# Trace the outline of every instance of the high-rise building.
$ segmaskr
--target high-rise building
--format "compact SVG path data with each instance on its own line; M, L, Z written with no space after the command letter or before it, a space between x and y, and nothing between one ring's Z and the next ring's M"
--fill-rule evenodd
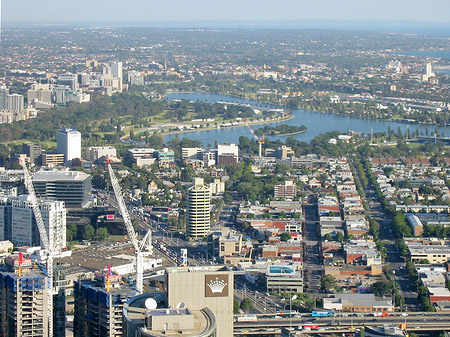
M53 287L54 291L53 302L53 337L65 337L66 311L66 268L62 265L55 262L53 270Z
M30 197L27 195L22 195L18 197L3 198L0 202L0 241L5 240L10 240L16 246L42 246L36 222L31 205ZM52 245L57 250L66 247L66 217L67 211L65 207L64 202L51 200L42 200L40 204L43 220Z
M122 92L123 86L123 65L121 61L116 61L111 63L112 77L118 80L117 87L118 85L117 90L118 92Z
M6 100L5 109L8 110L23 110L24 108L24 96L20 94L14 93L15 94L10 94L6 95Z
M430 62L426 63L425 72L425 73L428 77L432 77L435 76L435 75L432 70L432 64L433 63Z
M207 236L210 230L210 189L204 183L204 178L194 178L193 185L188 189L187 196L187 235L196 238Z
M40 267L34 267L30 258L24 258L21 256L11 256L6 259L7 267L0 271L0 331L2 336L17 337L27 336L40 337L44 337L48 336L48 303L47 299L49 295L48 282L46 273Z
M22 152L27 155L31 164L35 164L37 160L41 155L42 153L42 149L40 145L38 145L31 143L25 143L23 144L22 145Z
M0 110L6 109L6 102L7 96L9 93L9 89L8 89L4 86L0 86Z
M122 79L123 77L123 65L121 61L115 61L111 63L111 68L113 77L116 78Z
M33 182L37 196L44 198L50 198L65 202L67 208L77 208L86 207L90 200L91 186L91 175L77 171L39 171L33 175Z
M104 272L95 272L95 279L91 280L80 280L75 282L74 289L75 300L74 321L74 337L118 337L123 336L123 322L122 317L123 307L126 302L137 294L135 289L128 284L122 282L121 275Z
M63 128L57 132L57 152L64 154L66 163L70 163L72 159L77 158L81 158L81 133L75 129L71 129Z

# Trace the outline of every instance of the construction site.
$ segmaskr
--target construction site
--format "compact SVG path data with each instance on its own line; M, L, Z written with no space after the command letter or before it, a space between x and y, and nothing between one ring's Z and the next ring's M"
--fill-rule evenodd
M25 258L20 254L7 257L5 267L0 273L0 336L26 336L41 337L48 336L48 330L47 299L49 295L47 271L44 267L32 263L31 259Z

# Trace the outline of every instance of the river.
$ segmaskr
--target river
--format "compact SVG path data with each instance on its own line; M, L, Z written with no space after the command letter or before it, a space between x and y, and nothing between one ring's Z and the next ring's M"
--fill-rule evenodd
M293 111L293 119L286 121L261 124L251 126L255 130L266 125L277 125L284 124L300 126L305 125L308 130L304 133L288 136L269 136L270 139L279 139L283 141L288 137L292 137L300 141L308 142L321 133L338 130L342 132L353 131L362 132L369 135L372 129L375 132L387 132L389 127L395 132L400 128L404 134L409 126L410 132L416 131L416 127L425 134L426 126L415 124L406 124L379 120L365 119L347 116L337 115L306 110L298 109ZM201 141L203 146L214 145L215 142L222 143L238 143L239 136L253 137L246 126L241 127L209 130L188 132L179 134L172 134L164 136L166 142L176 137L183 138L188 138ZM258 102L221 94L201 93L168 93L165 99L172 100L176 100L183 99L192 101L215 102L227 102L244 104L248 104L258 109L265 108L279 108L278 106L265 104ZM444 133L446 137L450 135L450 127L439 127L439 134ZM434 130L434 126L428 126L429 134Z

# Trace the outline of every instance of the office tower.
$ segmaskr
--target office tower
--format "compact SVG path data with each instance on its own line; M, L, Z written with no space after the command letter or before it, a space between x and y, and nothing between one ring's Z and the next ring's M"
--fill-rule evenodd
M219 144L217 148L217 161L218 165L234 165L238 163L239 157L239 150L238 145L234 144Z
M81 158L81 133L75 129L63 128L57 132L57 152L64 154L66 163L70 163L72 159L77 158Z
M23 144L22 145L22 152L27 155L31 164L35 164L37 160L41 155L42 153L42 149L40 145L38 145L31 143L25 143Z
M114 61L116 62L112 62L111 65L112 76L115 78L123 79L123 66L122 62L118 61Z
M426 63L425 72L425 73L428 77L432 77L435 76L435 75L432 70L432 64L433 63L430 62Z
M6 102L7 96L9 93L9 89L8 89L4 86L0 86L0 110L6 109Z
M91 280L80 280L75 282L74 287L75 302L74 319L74 337L115 337L122 336L123 323L122 318L123 307L126 302L137 294L135 289L128 284L122 282L122 276L103 271L95 273L95 278Z
M119 92L122 92L123 86L123 67L122 62L118 61L120 62L112 62L111 65L111 69L113 80L111 84L112 88Z
M44 337L48 336L48 303L47 298L50 294L49 293L47 277L45 270L37 266L33 265L31 259L18 255L6 257L6 266L0 273L0 330L2 336L15 337L29 336L38 337Z
M88 147L86 150L86 159L92 162L97 163L98 159L104 157L117 157L117 153L115 148L111 146L107 146L109 147Z
M16 246L41 246L41 243L38 230L31 205L28 195L20 195L22 196L5 198L0 201L0 241L5 240L10 240ZM65 207L64 202L51 200L41 200L41 211L47 233L49 233L50 242L57 250L66 247L66 217L67 211Z
M55 171L39 171L33 175L33 183L37 196L44 198L50 198L65 202L67 208L79 208L86 207L90 200L91 186L91 175L77 171Z
M201 238L208 235L210 228L210 189L204 183L204 178L194 178L194 184L188 189L187 196L187 235L196 238Z
M24 96L20 94L15 93L13 94L9 94L6 96L6 100L5 109L8 110L23 110L24 108Z

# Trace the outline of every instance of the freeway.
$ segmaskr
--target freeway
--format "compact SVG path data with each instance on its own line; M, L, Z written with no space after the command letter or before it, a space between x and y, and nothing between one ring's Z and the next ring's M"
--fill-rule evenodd
M257 321L249 322L234 322L234 329L236 334L241 334L245 329L249 332L264 329L264 331L274 334L276 329L283 327L298 327L305 324L317 324L321 332L327 331L331 333L333 329L345 327L352 328L358 328L366 326L381 326L386 323L395 325L406 324L408 331L427 331L431 330L438 331L450 330L450 313L444 313L434 312L430 313L422 312L409 312L404 316L400 313L396 313L392 316L382 317L375 317L368 314L357 314L345 313L329 317L311 317L311 314L302 314L302 317L294 318L271 318L267 315L263 316L259 316Z

